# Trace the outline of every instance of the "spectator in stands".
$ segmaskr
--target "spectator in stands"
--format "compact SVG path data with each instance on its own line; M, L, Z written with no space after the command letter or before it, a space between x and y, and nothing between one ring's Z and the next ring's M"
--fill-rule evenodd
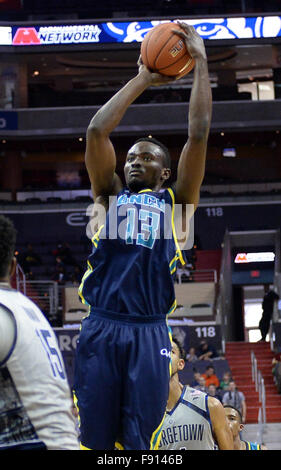
M35 278L33 273L30 269L29 271L25 273L25 279L29 281L31 281L35 280Z
M198 359L201 360L207 360L212 359L218 357L218 355L216 349L212 346L207 343L207 341L203 340L200 343L197 353Z
M59 285L63 285L67 282L68 278L68 277L63 264L57 264L55 268L55 271L51 278L53 280L57 282L58 282Z
M215 375L215 370L213 366L212 365L208 365L204 374L202 374L205 380L205 386L208 387L211 385L215 385L216 388L218 388L220 384L220 382L216 374Z
M38 266L42 264L42 262L41 258L34 250L32 244L28 243L30 244L27 244L27 248L26 251L21 254L19 254L18 259L19 259L19 263L22 267L25 273L30 272L32 266Z
M262 316L259 323L259 328L261 332L261 336L262 336L260 341L265 341L266 339L267 334L269 330L270 322L272 317L274 305L274 302L279 299L279 297L277 293L276 293L272 290L268 290L264 297L262 304L262 310L263 308Z
M207 393L207 388L205 383L205 379L201 374L200 377L198 379L198 385L197 385L191 388L193 388L199 390L203 392Z
M232 379L230 371L226 371L223 375L222 379L220 383L220 389L224 391L229 390L229 384Z
M222 402L222 398L220 394L215 385L211 384L207 387L207 392L209 396L216 398L221 402Z
M184 283L184 282L188 282L190 279L191 273L189 269L185 266L181 266L177 268L177 282Z
M199 380L201 376L201 373L195 369L193 369L194 374L193 375L194 380L193 381L190 386L193 388L195 388L195 387L200 385Z
M61 267L65 267L64 261L63 263L61 256L60 258L60 256L56 256L55 263L56 261L56 267L63 266Z
M242 423L246 423L246 406L245 397L243 393L239 391L238 390L236 384L234 380L231 380L229 384L229 390L224 393L222 401L224 405L228 405L232 406L237 409L238 409L241 414L242 418Z
M77 265L76 265L72 274L71 275L71 281L75 286L79 286L80 285L83 273L82 274L81 267Z
M62 261L64 264L69 265L75 266L78 264L77 263L73 255L69 246L66 242L59 242L56 249L52 251L54 252L53 253L56 258L59 257Z
M186 355L186 360L189 362L194 362L198 360L198 358L196 354L195 348L193 347L192 346L189 350L189 351Z
M280 358L273 358L272 361L272 372L275 384L276 384L277 389L278 393L280 393L281 395L281 356L278 357Z

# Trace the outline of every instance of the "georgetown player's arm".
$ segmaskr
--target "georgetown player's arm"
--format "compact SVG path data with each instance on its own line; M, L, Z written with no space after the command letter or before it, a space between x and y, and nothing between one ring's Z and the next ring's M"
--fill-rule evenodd
M214 437L217 443L220 450L233 450L234 448L233 440L233 436L229 425L227 419L225 411L223 406L220 401L213 397L208 397L208 404Z
M156 86L171 81L171 78L165 77L158 74L149 72L145 66L139 63L139 73L133 78L106 103L100 108L91 121L88 127L87 132L85 161L92 188L93 195L95 200L100 199L102 204L108 196L117 194L122 188L122 183L119 177L115 172L116 166L116 155L115 150L109 136L114 129L118 126L126 111L130 104L135 101L137 97L151 85Z
M207 146L212 110L212 97L209 79L206 53L204 43L202 39L195 30L194 27L181 22L178 22L185 32L175 31L185 42L190 53L195 60L194 77L191 95L189 104L188 129L188 139L182 150L178 164L177 179L174 187L176 195L176 203L181 204L192 204L194 213L199 202L200 188L204 177Z

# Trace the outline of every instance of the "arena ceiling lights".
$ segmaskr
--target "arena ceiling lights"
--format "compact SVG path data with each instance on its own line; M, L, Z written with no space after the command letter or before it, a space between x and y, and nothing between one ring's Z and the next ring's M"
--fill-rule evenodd
M26 24L8 25L3 23L0 26L0 46L49 46L94 44L133 43L142 41L145 35L152 28L160 23L170 22L172 20L154 20L148 21L143 20L139 21L129 21L84 23L68 24L47 23L39 25ZM181 20L193 25L204 40L212 41L225 40L266 39L281 38L281 16L251 16L249 17L238 17L191 19Z

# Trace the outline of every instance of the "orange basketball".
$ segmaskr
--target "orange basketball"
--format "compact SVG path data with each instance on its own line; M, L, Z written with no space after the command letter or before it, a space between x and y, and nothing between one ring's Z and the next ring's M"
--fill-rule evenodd
M160 73L169 76L175 76L179 75L180 78L189 73L193 69L195 62L189 53L183 39L171 30L176 29L183 30L177 23L169 22L171 23L163 23L156 26L146 34L141 45L141 55L143 63L152 71Z

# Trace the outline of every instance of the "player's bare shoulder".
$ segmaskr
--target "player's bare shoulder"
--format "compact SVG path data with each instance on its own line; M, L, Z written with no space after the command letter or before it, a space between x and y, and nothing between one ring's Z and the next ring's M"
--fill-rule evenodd
M225 422L225 412L222 404L218 399L214 397L208 396L208 406L210 414L211 420L213 420L213 419Z

